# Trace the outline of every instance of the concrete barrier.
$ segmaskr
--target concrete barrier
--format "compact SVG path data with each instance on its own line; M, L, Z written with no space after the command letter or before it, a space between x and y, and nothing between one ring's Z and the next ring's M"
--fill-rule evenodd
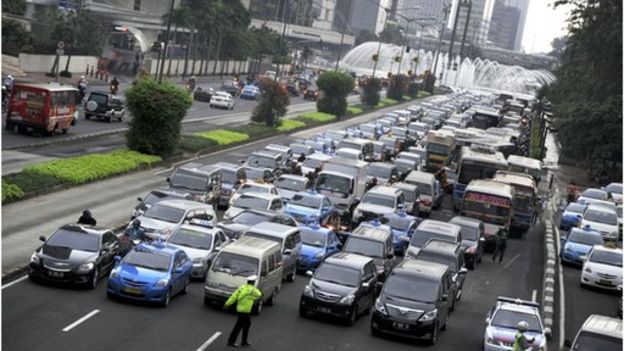
M55 60L55 55L44 55L20 54L18 60L20 69L25 72L49 72ZM70 62L69 71L73 73L84 73L86 65L93 66L97 66L98 58L94 56L72 56ZM68 56L64 55L60 57L60 71L64 71Z

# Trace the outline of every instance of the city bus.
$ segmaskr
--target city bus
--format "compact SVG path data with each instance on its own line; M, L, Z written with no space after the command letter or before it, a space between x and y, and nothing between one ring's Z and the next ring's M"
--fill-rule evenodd
M457 177L453 191L453 205L455 210L459 210L464 194L465 188L472 180L479 179L485 179L492 178L498 170L507 170L508 164L503 154L490 148L478 144L474 144L469 147L462 147L459 161L457 169Z
M455 139L452 133L437 131L430 131L427 135L426 147L425 147L427 156L426 159L426 170L433 173L442 168L449 165L454 159L456 154Z
M509 230L513 216L513 210L512 203L514 195L514 189L512 186L490 180L473 180L468 185L465 190L461 208L460 215L481 220L484 222L485 248L489 251L496 242L498 230L502 228Z
M507 160L510 171L529 174L533 177L536 183L540 183L542 171L542 166L541 161L531 158L522 156L514 155L508 155Z
M501 119L501 117L498 111L493 109L480 107L480 108L475 109L472 118L472 126L481 129L487 129L493 127L498 127Z
M531 175L527 174L505 171L498 171L492 180L510 185L514 188L514 196L512 204L514 215L512 219L511 226L511 230L517 230L521 233L526 232L535 221L537 214L536 203L537 191L535 183Z
M24 84L18 83L14 85L8 110L5 126L6 130L12 130L17 126L19 133L26 132L29 127L46 135L53 135L55 131L60 130L65 134L73 123L74 124L78 116L78 110L76 97L78 92L75 88L57 83L39 84Z

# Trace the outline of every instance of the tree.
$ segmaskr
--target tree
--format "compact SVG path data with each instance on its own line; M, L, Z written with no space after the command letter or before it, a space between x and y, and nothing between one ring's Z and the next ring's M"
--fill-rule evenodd
M311 56L312 56L312 52L309 46L304 44L301 55L301 59L303 60L304 65L303 70L305 71L307 67L307 63Z
M2 12L21 16L26 12L27 5L25 0L3 0L2 3Z
M321 91L320 98L317 102L317 109L319 112L323 112L335 115L338 117L345 115L347 106L347 95L352 92L354 87L354 80L350 75L343 72L329 71L320 75L316 83L318 87Z
M21 53L25 53L32 52L33 48L32 46L33 40L32 34L24 29L20 23L10 19L4 19L2 22L2 53L14 56L17 56Z
M137 84L127 90L125 94L128 108L133 116L129 123L129 129L126 135L128 148L144 153L159 155L163 157L170 156L176 149L180 140L181 122L192 104L192 97L186 90L166 81L160 85L150 77L146 77L139 80Z
M561 36L563 37L554 38L551 42L552 51L547 55L554 57L558 59L562 59L561 58L566 46L567 39L565 36Z
M262 78L260 84L262 88L261 100L257 106L253 109L251 120L257 123L263 123L271 127L276 127L280 125L281 119L287 112L287 107L290 103L287 91L277 82L268 78Z
M390 77L389 81L389 85L387 91L387 95L388 97L398 101L403 101L403 96L407 93L407 89L409 82L409 78L403 74L395 75Z
M366 79L361 87L361 91L360 95L361 101L364 105L369 106L375 106L380 102L381 79L370 77Z
M403 41L403 36L401 32L400 27L396 24L391 23L387 23L383 31L379 35L379 40L385 43L390 43L398 45L402 45Z
M362 30L357 36L355 42L355 46L357 46L365 42L373 41L377 41L379 40L377 36L373 33L367 30Z

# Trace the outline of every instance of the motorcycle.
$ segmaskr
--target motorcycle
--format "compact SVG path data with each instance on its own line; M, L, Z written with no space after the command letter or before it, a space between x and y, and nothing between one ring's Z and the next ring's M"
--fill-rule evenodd
M111 84L110 87L111 94L116 95L118 90L118 86L114 84Z

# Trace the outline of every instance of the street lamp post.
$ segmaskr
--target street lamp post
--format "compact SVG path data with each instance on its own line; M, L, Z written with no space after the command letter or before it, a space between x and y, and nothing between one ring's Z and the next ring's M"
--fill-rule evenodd
M280 38L279 49L279 54L282 54L282 49L286 31L287 24L286 11L286 4L290 1L288 0L283 0L282 13L282 19L283 25L282 34ZM276 73L274 79L274 81L278 81L280 66L280 60L278 59L276 66ZM283 58L287 57L286 56L285 54Z
M171 0L169 12L167 25L166 34L164 45L164 51L160 64L160 71L158 81L160 84L162 81L162 77L164 72L165 60L167 52L171 29L171 25L173 17L174 5L175 0Z
M401 66L403 59L404 55L404 51L405 45L407 41L407 38L409 34L409 27L412 21L414 21L413 17L412 19L405 19L407 20L407 24L405 32L404 41L403 45L401 46L401 50L400 59L398 63L397 75L400 74Z
M375 76L376 70L380 56L380 51L382 43L381 38L379 38L379 43L376 56L376 60L374 60L374 65L372 74L372 78L376 77ZM385 7L382 7L383 10L386 11L386 16L384 19L383 27L381 28L385 28L386 22L387 22L388 12L391 10Z
M434 63L432 64L434 65L433 70L433 75L435 78L437 72L438 60L440 52L443 37L445 32L447 19L451 8L451 4L446 4L443 9L444 17L444 21L443 19L442 26L440 36L437 45Z

